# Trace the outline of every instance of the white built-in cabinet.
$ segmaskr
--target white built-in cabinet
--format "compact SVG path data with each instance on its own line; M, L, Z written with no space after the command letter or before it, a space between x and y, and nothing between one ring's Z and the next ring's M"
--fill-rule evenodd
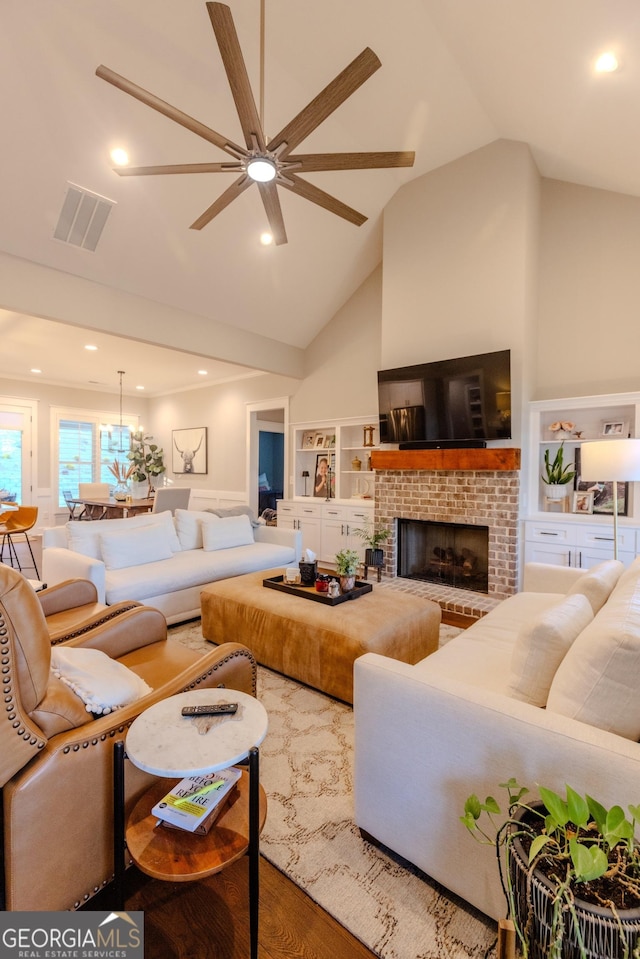
M288 497L278 502L278 525L301 530L303 538L303 549L311 549L323 563L332 564L337 552L345 548L355 549L364 557L364 543L353 531L373 522L375 473L370 468L371 451L378 447L379 432L377 415L353 419L294 424L291 429L292 467ZM319 459L327 458L331 473L331 497L314 495L316 470ZM305 470L310 475L303 477Z
M545 500L545 492L541 477L543 471L545 451L549 449L552 460L560 444L564 443L565 461L579 465L581 443L590 440L604 440L615 443L620 437L640 437L640 393L626 393L532 402L530 409L530 448L528 485L529 507L524 526L524 560L584 568L613 557L613 517L611 513L573 513L574 482L568 484L568 494L564 507ZM630 483L627 489L626 515L618 515L618 558L628 566L640 552L640 484ZM549 429L557 421L574 423L574 427L565 438L560 438ZM622 433L615 435L605 434L605 426L612 423L622 423ZM606 481L607 477L583 477L578 473L580 481Z

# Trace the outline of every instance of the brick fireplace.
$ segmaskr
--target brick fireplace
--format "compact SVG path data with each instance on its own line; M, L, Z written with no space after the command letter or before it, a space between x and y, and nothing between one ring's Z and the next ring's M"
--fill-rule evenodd
M371 462L376 472L375 525L390 528L393 533L385 545L385 576L396 577L398 565L397 519L409 519L482 526L488 529L488 576L487 597L496 601L506 598L517 591L518 575L518 536L520 451L515 449L482 449L478 450L447 450L375 451Z

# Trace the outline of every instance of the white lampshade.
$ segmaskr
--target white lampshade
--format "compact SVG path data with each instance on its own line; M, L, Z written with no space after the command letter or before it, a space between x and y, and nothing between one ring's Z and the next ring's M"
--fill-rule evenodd
M640 481L640 439L612 439L603 441L583 442L580 448L581 460L580 468L582 476L588 480L593 480L627 482Z

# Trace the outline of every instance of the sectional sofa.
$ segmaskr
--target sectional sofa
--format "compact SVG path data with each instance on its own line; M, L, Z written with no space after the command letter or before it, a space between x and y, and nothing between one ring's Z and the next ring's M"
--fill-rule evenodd
M507 914L493 847L476 843L459 820L468 795L493 796L504 806L505 793L498 786L513 776L535 794L536 784L563 791L566 783L608 805L640 804L640 558L627 569L614 559L586 571L534 564L526 566L523 589L430 656L413 666L371 653L356 660L354 670L355 757L355 821L366 836L390 848L457 895L497 920Z
M110 605L125 600L135 600L160 609L170 624L200 616L200 588L214 581L247 573L297 563L301 555L301 532L268 526L253 520L248 509L238 515L218 515L214 512L176 509L174 516L169 512L139 514L130 518L89 522L72 522L43 531L42 579L50 586L76 577L94 582L98 592L98 601Z

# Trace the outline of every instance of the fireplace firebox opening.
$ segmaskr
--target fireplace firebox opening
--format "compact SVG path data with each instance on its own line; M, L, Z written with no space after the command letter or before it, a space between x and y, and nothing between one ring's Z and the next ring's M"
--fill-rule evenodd
M398 518L397 523L398 546L397 555L397 575L404 578L488 593L488 553L489 529L485 526L406 519Z

